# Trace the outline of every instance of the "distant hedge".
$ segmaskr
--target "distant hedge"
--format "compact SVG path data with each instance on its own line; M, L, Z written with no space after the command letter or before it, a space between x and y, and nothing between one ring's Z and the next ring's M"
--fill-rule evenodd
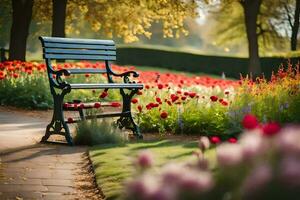
M247 73L248 63L248 59L246 58L231 57L219 56L213 56L203 55L191 52L173 51L169 49L160 49L137 47L117 47L117 64L124 65L133 65L148 66L159 67L177 70L210 74L221 75L223 71L226 75L226 76L234 78L239 78L241 73L245 75ZM262 57L261 60L262 70L266 77L270 77L272 71L277 71L278 67L282 64L286 64L288 60L287 58L279 57ZM292 63L297 63L300 57L294 57L290 59Z

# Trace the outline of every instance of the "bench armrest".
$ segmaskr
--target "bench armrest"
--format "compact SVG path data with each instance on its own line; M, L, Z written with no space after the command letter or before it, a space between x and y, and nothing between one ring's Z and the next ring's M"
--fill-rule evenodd
M126 76L130 76L130 74L133 74L133 77L139 77L139 73L135 71L128 71L126 72L118 74L116 73L112 74L115 76L120 76L121 77Z
M133 74L133 77L139 77L139 73L135 71L129 71L122 73L116 73L110 69L109 72L111 74L115 76L120 77L130 76L130 74Z
M139 77L139 76L138 72L134 71L129 71L122 73L117 73L113 72L111 69L109 70L110 74L113 74L111 75L119 77L123 77L124 84L125 83L135 83L135 81L129 81L131 80L129 78L132 73L133 77Z
M55 83L53 79L51 76L53 86L57 88L58 88L62 89L66 87L70 88L70 86L66 81L62 80L61 76L63 75L65 76L69 76L70 74L70 72L69 71L65 69L62 69L57 71L51 70L51 73L55 75L55 79L56 81Z

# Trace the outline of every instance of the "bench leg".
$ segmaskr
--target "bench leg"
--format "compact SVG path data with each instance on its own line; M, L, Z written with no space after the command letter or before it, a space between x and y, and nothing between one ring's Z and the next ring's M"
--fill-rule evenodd
M53 128L53 124L54 124L53 120L47 125L45 135L42 137L41 142L46 142L50 136L51 134L51 133L50 129Z
M142 139L143 137L138 126L134 120L131 111L131 101L132 97L138 92L137 88L136 90L132 90L128 93L126 93L125 94L124 89L120 89L120 92L122 96L123 100L122 116L118 119L117 123L118 123L120 128L122 128L124 127L133 131L133 133L137 138Z
M54 102L54 106L53 115L51 122L47 125L46 130L46 132L41 141L42 142L46 142L50 136L50 135L57 134L65 136L66 140L67 141L69 145L73 145L72 137L71 137L69 128L65 121L64 122L63 108L63 104L64 92L61 93L63 94L57 94L53 95Z

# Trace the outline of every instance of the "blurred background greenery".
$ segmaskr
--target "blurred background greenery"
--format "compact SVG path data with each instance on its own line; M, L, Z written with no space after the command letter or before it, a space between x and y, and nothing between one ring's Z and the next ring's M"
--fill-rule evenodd
M199 72L220 74L224 72L233 77L238 77L240 73L252 72L256 74L262 72L269 76L272 70L277 69L281 63L286 61L282 58L296 58L291 61L297 62L300 54L297 50L298 44L297 40L298 36L300 4L299 0L256 0L249 4L250 0L246 1L234 0L196 0L184 1L178 0L174 1L166 0L137 1L129 0L120 1L94 0L90 1L68 0L26 0L22 2L14 0L1 0L0 5L0 47L9 48L12 32L23 32L24 26L18 31L12 27L13 17L13 9L17 17L18 5L22 11L19 15L26 19L26 13L32 14L28 18L30 23L26 48L26 60L42 60L41 46L37 38L41 35L65 37L112 39L116 42L119 49L118 56L119 64L127 64L166 67L194 72ZM281 59L269 59L262 58L259 63L257 56L262 57L280 57ZM151 60L158 55L164 56L159 61ZM251 28L251 20L254 20L255 26ZM258 65L251 70L249 66ZM221 57L206 57L207 55L212 56L223 56ZM19 57L10 56L11 60ZM234 57L228 60L224 57ZM251 60L242 59L247 57Z

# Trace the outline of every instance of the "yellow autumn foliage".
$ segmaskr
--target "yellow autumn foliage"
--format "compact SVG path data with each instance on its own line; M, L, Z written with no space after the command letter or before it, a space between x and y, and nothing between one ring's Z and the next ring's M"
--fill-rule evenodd
M77 31L74 25L77 20L86 20L91 26L92 30L96 32L100 31L109 37L116 36L124 39L126 43L137 41L140 36L151 37L150 29L153 23L161 22L164 35L164 37L174 37L178 38L182 34L187 36L188 32L184 26L184 20L188 18L194 18L198 16L197 9L197 4L195 0L122 0L91 0L87 1L75 0L69 0L67 6L66 33L73 33ZM52 16L52 0L37 0L35 1L33 17L37 20L46 21L50 21Z

